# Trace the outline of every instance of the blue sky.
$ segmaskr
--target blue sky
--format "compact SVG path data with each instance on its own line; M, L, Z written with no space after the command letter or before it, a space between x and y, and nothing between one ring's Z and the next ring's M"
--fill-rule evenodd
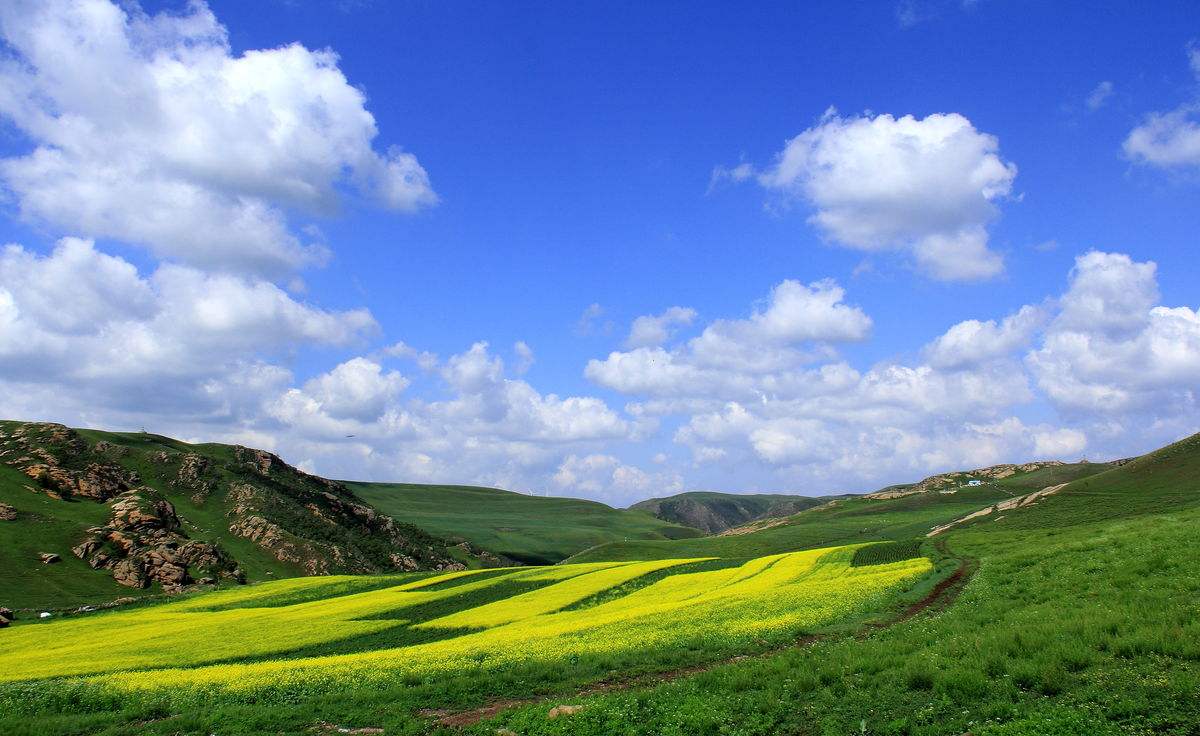
M1134 454L1198 429L1199 341L1188 315L1152 311L1197 307L1194 260L1200 193L1200 14L1194 4L951 2L767 4L554 4L149 2L120 11L100 2L14 5L3 20L9 88L34 93L1 102L5 241L17 244L0 275L12 306L4 414L266 445L318 472L346 477L480 482L622 503L684 489L858 491L948 468L1052 455L1069 458ZM274 242L316 243L325 255L249 261L253 232L224 251L206 244L230 208L250 202L273 212ZM725 322L771 313L773 288L794 280L809 297L840 289L830 320L865 315L870 327L808 330L822 315L791 311L787 334ZM62 293L72 306L121 316L109 326L40 318L31 282L50 295L70 265L94 274L110 266L131 288ZM254 126L296 118L320 136L348 132L340 147L297 137L258 161ZM97 66L95 87L118 85L131 68L155 80L116 109L68 80L84 64ZM626 343L632 321L676 306L693 311L660 347ZM703 378L679 371L653 388L610 355L646 357L653 348ZM688 341L717 324L721 359L742 363L772 350L792 351L768 368L747 369L689 352ZM222 118L201 98L216 78L260 90ZM291 43L303 47L267 77L220 76L259 49L272 59ZM72 172L93 166L103 197L66 185L37 152L61 152ZM863 172L881 149L917 140L930 148L894 160L879 188ZM208 315L216 278L227 310L199 341L176 315ZM966 319L986 327L944 347L971 360L935 359L934 341ZM99 368L134 335L145 357L124 374ZM856 372L855 384L813 389L822 365ZM951 121L963 149L937 148L930 115ZM383 195L396 162L428 179ZM389 347L399 342L439 356L422 367ZM320 77L307 60L323 50L341 80ZM785 150L808 156L797 175L776 166ZM162 59L173 59L188 82L163 84ZM1002 320L1029 305L1037 314L1004 334ZM82 119L105 150L73 142ZM338 100L332 119L317 91L323 83ZM959 168L991 167L983 186ZM514 345L520 340L533 352L527 371ZM920 248L943 237L936 263ZM60 238L90 242L65 256ZM846 217L833 227L818 217L836 210ZM965 401L984 384L998 396ZM197 129L207 145L184 150ZM303 190L272 189L292 177ZM146 194L131 182L161 181ZM892 386L897 367L915 373ZM144 302L120 301L145 287Z

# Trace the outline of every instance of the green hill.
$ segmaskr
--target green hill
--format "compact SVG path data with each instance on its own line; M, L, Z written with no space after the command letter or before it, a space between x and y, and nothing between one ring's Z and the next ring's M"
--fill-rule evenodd
M652 498L633 504L630 509L648 513L659 519L699 529L713 535L760 519L788 516L827 502L831 497L815 497L781 494L743 494L695 491L662 498Z
M898 540L923 536L933 528L1034 489L1096 475L1112 468L1110 464L1078 463L1033 466L1027 471L1018 470L1001 478L989 478L978 470L932 476L917 484L890 487L874 494L836 498L785 518L761 519L717 536L686 540L614 542L590 549L570 558L571 562L708 556L727 557L750 557L792 550L869 541ZM972 479L981 479L981 486L965 485ZM912 492L921 486L929 489ZM945 479L958 478L954 484Z
M667 540L701 536L696 529L660 520L638 510L619 510L597 502L578 499L534 496L483 487L346 482L348 488L381 511L409 521L434 534L465 540L501 555L530 564L552 564L590 547L614 541L631 540Z
M739 535L641 543L647 551L728 545L727 556L830 536L912 539L946 516L1007 503L1014 507L909 543L813 550L757 559L681 559L452 573L310 578L190 596L167 605L39 621L24 613L0 639L0 657L9 663L0 694L0 731L16 734L345 733L606 734L697 733L914 736L1115 736L1130 734L1192 735L1200 732L1200 621L1200 556L1192 553L1200 527L1200 439L1199 434L1127 463L1081 467L1049 466L965 486L888 498L850 497L779 520L758 520Z
M500 560L466 544L458 545L373 509L343 485L298 471L270 453L243 447L214 444L193 445L150 434L74 430L61 425L0 421L0 592L0 606L60 609L179 589L192 584L246 581L337 572L364 573L498 564ZM57 562L44 563L42 555L57 555Z

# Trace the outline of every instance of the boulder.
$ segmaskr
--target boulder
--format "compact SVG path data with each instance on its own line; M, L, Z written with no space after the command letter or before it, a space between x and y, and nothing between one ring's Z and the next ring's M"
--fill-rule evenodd
M17 512L15 508L7 504L0 503L0 521L13 521L17 519Z
M15 618L14 614L12 610L6 607L0 607L0 619L7 622L11 622Z
M567 705L559 705L552 708L549 712L547 716L548 719L554 719L563 716L573 715L583 709L583 706Z
M52 553L39 553L39 560L44 564L52 564L61 562L61 558L58 554Z

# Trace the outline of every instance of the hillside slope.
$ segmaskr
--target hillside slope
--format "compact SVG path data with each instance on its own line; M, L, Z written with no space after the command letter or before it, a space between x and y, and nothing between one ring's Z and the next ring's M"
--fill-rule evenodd
M1200 594L1200 556L1193 551L1200 534L1200 438L1199 434L1134 460L1073 481L1035 503L947 531L936 544L978 567L957 600L943 610L873 631L867 636L824 640L761 659L750 658L692 677L626 692L601 693L570 701L589 715L571 733L598 736L609 732L662 733L684 720L692 733L716 733L736 722L744 734L907 734L914 736L1117 736L1132 734L1191 736L1200 732L1200 622L1195 613ZM531 736L558 732L541 707L530 705L480 724L474 733L485 734L503 728Z
M0 422L0 569L0 604L15 607L66 607L161 591L171 592L195 582L239 581L341 572L364 573L499 564L499 560L466 543L461 547L373 509L341 484L301 472L269 453L239 446L191 445L157 435L76 430L54 424ZM57 555L59 561L43 563L42 555Z
M988 477L981 471L967 471L930 477L918 484L890 487L874 494L837 498L784 518L762 519L727 530L719 536L677 541L644 541L616 542L587 550L571 558L570 562L704 556L747 557L799 549L860 542L904 539L923 536L934 528L1034 489L1096 475L1112 469L1112 464L1082 463L1037 463L1022 471L1021 466L996 466L1017 469L998 477ZM981 486L966 485L971 478L981 479Z
M710 534L716 534L761 519L788 516L827 502L832 497L814 497L780 494L743 494L695 491L662 498L647 499L632 505L629 509L648 513L662 520L699 529Z
M552 564L592 546L623 540L666 540L701 536L701 531L661 520L640 511L615 509L601 503L579 499L533 496L491 488L459 486L346 482L348 488L381 511L409 521L430 532L455 539L461 539L510 558L531 564Z

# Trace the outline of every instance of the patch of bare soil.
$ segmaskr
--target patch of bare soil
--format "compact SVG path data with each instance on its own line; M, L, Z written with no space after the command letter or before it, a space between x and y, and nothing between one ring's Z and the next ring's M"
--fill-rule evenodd
M928 537L933 537L963 523L992 514L1021 508L1035 504L1039 500L1057 492L1067 485L1067 482L1055 485L1049 486L1037 491L1014 497L967 515L943 525L934 528L925 535Z

